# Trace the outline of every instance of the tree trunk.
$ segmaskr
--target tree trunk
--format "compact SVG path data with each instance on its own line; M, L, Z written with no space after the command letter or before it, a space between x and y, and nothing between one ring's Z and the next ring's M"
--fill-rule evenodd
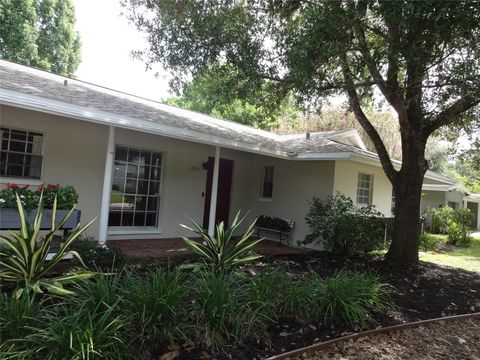
M392 239L392 242L386 256L387 259L400 263L414 263L419 261L418 253L419 249L421 225L420 216L421 193L425 173L428 167L424 157L424 141L416 141L412 136L404 143L402 154L403 153L402 167L393 183L393 188L395 195L395 214Z
M394 186L395 198L395 214L392 241L391 245L386 255L386 258L400 263L414 263L418 261L419 240L420 232L420 202L423 176L419 179L415 179L405 176L400 175L397 186Z

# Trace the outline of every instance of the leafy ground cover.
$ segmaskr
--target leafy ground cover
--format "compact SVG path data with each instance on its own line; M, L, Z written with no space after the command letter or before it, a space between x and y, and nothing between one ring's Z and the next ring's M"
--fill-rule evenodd
M47 309L31 308L23 304L30 319L43 317L46 325L35 323L27 325L39 329L32 335L24 336L32 346L43 346L43 352L53 349L63 349L62 358L73 358L71 348L81 351L86 338L95 343L94 350L103 356L90 355L92 359L101 358L122 359L117 354L134 354L133 349L142 350L136 358L156 360L167 353L173 359L258 359L365 329L437 317L480 311L480 274L425 262L410 268L400 267L384 262L380 256L365 255L345 257L325 252L306 254L264 258L240 267L240 276L214 276L206 274L196 277L194 282L176 272L167 272L184 264L167 261L131 266L122 276L98 277L95 281L87 280L76 296L47 301ZM12 327L12 330L3 329L2 334L13 333L22 338L19 322L2 319L1 323ZM348 302L358 304L367 301L374 305L366 307L367 314ZM385 300L378 301L377 295L387 292Z
M422 253L420 257L422 261L426 261L442 265L446 265L472 271L480 272L480 235L473 237L471 244L469 246L461 247L440 246L438 250L433 252Z
M385 312L377 312L373 316L377 326L386 326L415 321L446 316L480 311L480 274L459 269L444 267L422 261L417 267L399 267L383 261L381 257L368 255L364 256L341 257L326 253L318 253L307 256L292 256L268 260L268 264L287 263L291 272L302 272L312 270L323 276L327 276L341 269L347 269L364 272L376 272L380 277L382 282L388 284L391 291L389 296L390 306ZM321 322L312 324L299 324L286 319L276 328L277 336L272 339L273 347L279 350L284 351L309 345L315 342L328 340L355 331L350 328L339 326L332 327ZM251 352L251 357L243 358L253 358L255 354L262 354L261 349L257 348ZM279 334L284 331L286 326L290 337L282 338Z

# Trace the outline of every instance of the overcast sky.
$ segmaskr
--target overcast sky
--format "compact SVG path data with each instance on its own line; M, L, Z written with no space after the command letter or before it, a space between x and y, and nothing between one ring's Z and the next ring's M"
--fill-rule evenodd
M153 71L145 71L145 65L139 60L132 60L130 51L143 49L146 44L144 36L140 33L121 15L122 9L118 0L74 0L77 22L77 29L80 33L82 44L80 65L76 73L78 79L155 100L159 100L168 96L168 80L165 72L158 78L154 77ZM154 71L162 72L159 68Z

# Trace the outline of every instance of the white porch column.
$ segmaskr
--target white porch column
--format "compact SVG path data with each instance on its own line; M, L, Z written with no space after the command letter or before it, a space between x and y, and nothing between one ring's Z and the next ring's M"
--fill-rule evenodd
M208 232L210 236L213 236L215 231L215 227L216 207L217 203L218 183L219 172L220 154L220 147L216 146L215 151L214 166L213 173L212 186L211 191L210 208L209 215Z
M113 163L115 147L115 129L113 126L109 126L109 132L108 137L106 158L104 176L100 215L99 224L99 233L98 244L103 247L106 243L108 230L108 222L110 201L111 187L113 167Z

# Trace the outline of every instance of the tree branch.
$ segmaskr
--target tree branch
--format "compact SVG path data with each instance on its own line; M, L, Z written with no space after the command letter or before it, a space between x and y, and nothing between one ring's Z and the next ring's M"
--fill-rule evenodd
M354 30L359 42L359 49L364 59L368 69L372 77L382 93L391 106L394 108L401 118L404 118L405 112L405 108L398 84L398 68L391 60L389 63L387 74L388 78L387 81L384 79L369 51L365 33L361 23L360 23L356 17L353 21ZM350 11L355 12L355 10L353 2L349 2ZM394 59L393 57L389 59L390 60Z
M345 88L345 84L343 83L334 84L332 83L329 83L317 88L318 93L319 92L331 90L344 90ZM364 81L362 82L354 83L354 87L356 88L361 87L370 87L376 85L376 81Z
M357 120L373 142L383 168L387 176L393 184L396 182L398 172L394 168L387 150L380 136L375 128L362 110L350 69L348 65L346 52L344 51L340 56L342 72L345 80L345 89L348 95L350 105L354 113Z
M476 89L473 93L469 94L458 100L438 114L433 120L429 122L423 127L422 132L424 137L426 138L431 135L434 131L438 129L442 126L447 125L453 123L457 119L459 115L468 110L480 104L480 89Z

